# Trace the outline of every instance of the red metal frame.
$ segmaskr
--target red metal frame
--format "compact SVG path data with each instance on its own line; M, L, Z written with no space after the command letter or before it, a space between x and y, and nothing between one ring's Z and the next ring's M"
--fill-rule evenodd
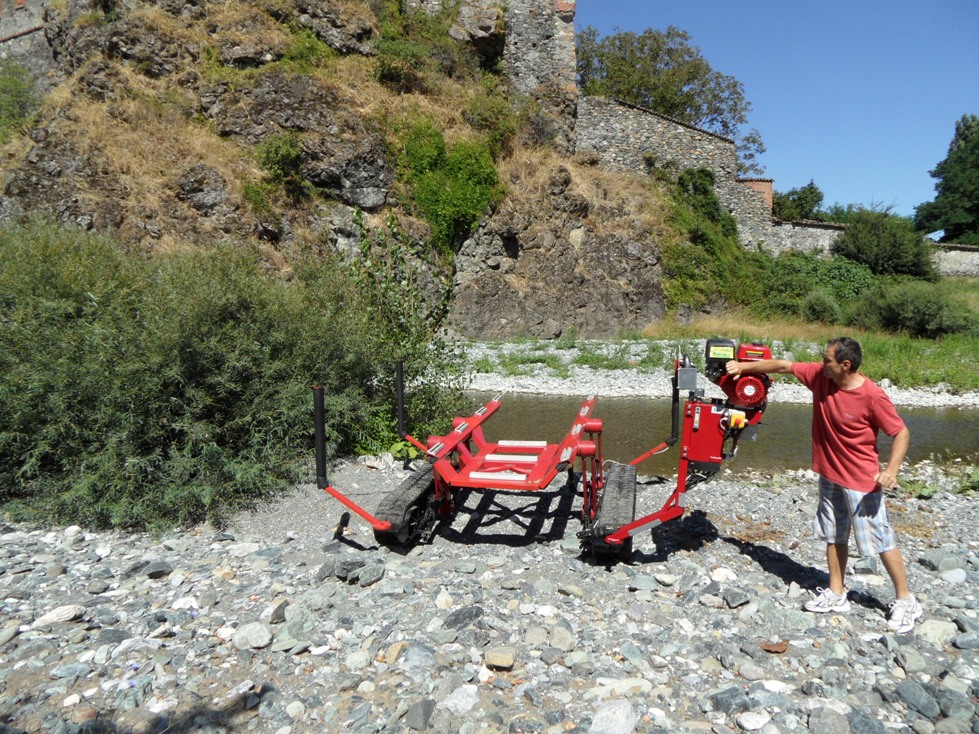
M319 487L340 502L370 524L375 530L382 531L389 531L392 527L392 523L380 520L349 498L328 484L327 486Z
M583 492L583 516L593 521L597 512L598 501L604 480L601 469L603 460L601 438L603 427L602 421L593 417L596 398L593 394L583 402L570 429L560 444L548 444L544 441L486 441L482 424L497 411L501 404L501 396L496 396L466 418L454 418L452 431L446 435L429 437L427 446L408 434L404 438L425 452L427 460L433 464L435 483L435 499L441 515L453 513L452 490L466 488L525 491L538 491L548 487L557 474L580 460ZM377 531L389 531L393 524L377 518L354 501L330 485L325 476L325 467L318 481L319 487L370 524ZM322 401L321 388L314 388L317 399Z
M593 516L597 507L597 496L603 485L601 435L603 421L592 417L596 400L594 394L583 402L571 427L560 444L548 444L543 441L520 441L502 440L496 443L487 441L482 425L501 406L501 396L496 396L467 418L455 418L452 432L446 435L429 437L426 456L433 465L435 477L435 496L442 514L449 514L453 511L451 494L453 489L472 488L524 491L538 491L547 488L558 473L580 459L585 502L583 511Z
M676 487L659 510L623 526L604 538L605 544L619 545L647 526L654 527L683 515L685 507L684 495L689 488L691 463L702 466L719 467L722 461L733 456L737 448L737 439L745 426L759 422L761 418L761 410L755 410L749 419L744 411L729 408L723 403L714 401L688 400L684 407L683 429ZM730 454L723 451L724 444L729 437L734 439ZM706 440L699 437L706 436Z
M681 449L676 487L659 510L623 526L603 539L606 544L619 545L645 527L654 527L683 515L685 506L684 495L689 488L691 464L716 472L724 460L733 457L737 450L737 443L743 430L760 422L767 403L767 393L770 383L768 376L749 374L735 379L722 372L714 381L728 397L727 401L690 399L685 402L684 410ZM768 346L744 344L727 356L738 361L753 361L772 358ZM665 441L629 463L635 465L654 455L665 451L672 445L672 441ZM725 452L724 447L729 438L732 442L730 452ZM674 380L674 406L679 398ZM674 366L675 373L681 367L678 359Z
M604 484L602 444L603 421L593 417L596 395L589 396L583 403L561 444L548 444L543 441L487 441L482 425L501 407L499 394L466 418L457 417L449 434L429 437L426 445L404 432L404 438L424 452L433 469L435 501L442 516L454 513L452 490L472 488L512 491L538 491L547 488L558 473L580 461L583 502L582 515L586 528L591 528L598 515L599 502ZM683 409L682 438L679 434L679 374L693 369L687 357L675 360L673 388L673 436L630 462L633 466L672 447L679 437L681 445L676 487L659 510L629 523L604 536L604 544L618 546L647 526L654 527L684 514L684 494L692 485L716 473L724 460L734 456L742 430L759 422L767 404L768 376L744 375L735 380L723 372L724 360L733 356L733 342L715 339L716 353L708 349L709 376L723 391L728 399L701 400L702 391L692 389ZM392 523L379 519L328 484L325 467L322 388L314 389L317 435L317 485L381 532L392 530ZM771 358L769 348L757 345L740 345L736 359L743 361ZM732 448L727 453L724 446L730 439Z

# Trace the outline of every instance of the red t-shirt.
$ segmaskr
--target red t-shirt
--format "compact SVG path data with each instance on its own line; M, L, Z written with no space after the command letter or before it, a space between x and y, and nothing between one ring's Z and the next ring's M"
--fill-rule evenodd
M824 375L821 363L792 363L792 372L813 394L812 434L813 440L813 470L828 480L857 491L870 492L877 488L876 477L880 471L880 461L877 448L878 432L882 429L887 436L894 436L903 430L905 425L885 392L871 380L865 379L860 387L850 390L842 389Z

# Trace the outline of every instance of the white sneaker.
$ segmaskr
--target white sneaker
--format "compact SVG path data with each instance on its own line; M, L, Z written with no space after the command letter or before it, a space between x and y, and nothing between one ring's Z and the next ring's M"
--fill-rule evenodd
M810 592L814 598L807 601L803 607L807 611L820 613L839 612L847 612L850 608L850 604L847 598L848 591L844 590L843 594L837 595L829 589L817 588L816 593Z
M907 633L913 629L916 621L923 615L923 608L913 595L903 599L897 599L889 605L889 618L887 623L888 627L900 634Z

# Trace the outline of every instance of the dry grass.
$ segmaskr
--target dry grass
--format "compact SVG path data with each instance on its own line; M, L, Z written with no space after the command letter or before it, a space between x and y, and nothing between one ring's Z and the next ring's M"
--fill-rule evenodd
M193 119L194 99L179 88L149 79L125 67L119 67L118 71L124 78L125 94L109 104L77 97L72 107L71 135L85 153L97 153L100 160L134 195L139 192L155 201L174 188L172 180L194 164L204 162L220 173L234 194L240 194L241 180L256 179L262 174L256 163L239 145L221 138Z
M232 43L238 45L256 45L282 51L290 44L290 36L276 21L260 8L234 3L226 3L209 9L208 19L216 27L215 38L223 44Z
M56 121L50 127L65 138L87 161L87 167L94 172L91 194L97 199L110 195L129 223L141 222L156 216L170 217L185 209L188 221L193 220L206 232L210 227L177 198L179 178L195 164L204 163L218 172L232 201L241 201L244 183L260 179L261 172L248 150L231 141L223 140L195 119L195 101L169 80L152 80L125 65L115 65L109 78L114 82L113 99L103 102L73 93L77 86L77 78L67 82L46 99L50 119ZM151 244L155 251L173 251L200 244L181 242L180 236L165 233Z
M549 148L530 148L516 145L512 153L497 163L500 177L507 190L507 205L518 211L529 212L540 206L540 202L547 200L552 178L562 168L569 172L571 179L570 192L583 196L588 201L590 214L583 223L598 236L620 235L644 241L656 241L668 235L666 199L657 184L634 176L615 173L571 159L564 158Z
M387 127L396 129L400 123L423 119L431 121L435 127L443 131L446 142L450 145L462 139L471 138L475 133L462 116L473 94L472 82L466 84L446 79L435 94L395 94L375 80L368 84L364 79L357 88L340 88L346 98L357 101L357 109L366 116L391 123ZM363 74L369 70L362 68L359 73Z
M545 197L549 181L560 165L564 163L553 151L546 149L530 149L517 146L510 155L500 160L497 167L501 182L506 186L509 200L515 208L522 208L534 203L538 203Z
M183 44L207 42L207 38L198 30L199 26L177 17L157 6L147 5L135 6L127 16L134 22L142 24L164 38Z
M142 221L151 212L171 214L184 206L176 197L179 177L193 165L201 162L218 171L233 201L242 201L244 184L261 179L262 173L248 147L220 137L197 118L197 101L171 79L150 79L132 65L114 62L107 76L115 86L113 99L103 103L78 94L77 81L84 69L47 99L46 119L58 120L56 127L100 172L94 188L108 181L127 218ZM658 183L641 177L609 172L582 160L568 159L547 148L525 148L516 143L513 150L499 162L498 171L509 195L506 205L528 217L533 227L540 202L548 198L549 181L561 166L572 174L570 192L586 198L592 213L583 224L598 237L615 236L654 244L674 235L667 224L667 203ZM312 74L318 83L336 92L337 99L386 132L392 147L411 123L425 119L443 132L448 145L479 134L462 117L474 97L483 93L474 80L443 79L432 94L396 94L377 81L377 59L352 55L330 58ZM279 49L292 41L287 30L267 13L271 1L286 7L292 0L247 1L207 5L207 21L192 21L170 15L155 5L137 6L128 12L131 21L183 47L214 48L239 42ZM339 12L377 22L366 0L337 0ZM245 84L262 70L237 70L220 67L220 71ZM175 249L180 245L166 238L157 241L153 249ZM198 71L207 75L210 65L204 56ZM15 159L21 153L12 149L3 153Z
M383 108L379 113L375 98L385 95L385 91L376 79L376 62L372 59L359 56L347 56L330 62L327 67L316 74L317 81L331 89L335 89L344 101L365 117L383 115Z
M740 341L754 341L764 343L806 341L820 344L840 335L840 327L818 323L808 323L797 321L767 320L738 311L731 311L718 315L699 315L691 320L682 322L669 318L649 324L642 332L644 339L667 340L681 338L701 338L705 335L716 334L736 335ZM848 327L846 332L858 338L865 332Z

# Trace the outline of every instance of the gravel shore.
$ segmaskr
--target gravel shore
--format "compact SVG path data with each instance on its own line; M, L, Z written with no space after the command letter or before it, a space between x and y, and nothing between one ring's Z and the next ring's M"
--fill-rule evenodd
M593 369L574 364L581 354L581 348L559 349L545 342L528 342L512 344L473 344L466 350L470 363L477 366L470 374L470 388L476 391L574 395L597 394L606 397L635 397L670 398L672 371L639 367L619 369ZM899 387L884 379L881 384L896 405L914 407L979 407L979 390L956 394L943 385L931 387ZM626 363L640 364L650 348L646 342L590 343L588 350L618 356ZM771 402L811 403L810 391L791 378L775 376ZM688 355L698 366L703 366L704 341L692 341ZM701 386L711 398L722 394L701 375ZM664 343L656 345L668 354L675 350L675 345ZM500 363L515 364L509 371L500 369ZM479 371L479 365L495 366L492 371Z
M850 612L821 616L801 610L809 592L826 583L823 547L810 536L816 478L807 470L773 475L726 472L689 492L686 516L638 535L629 561L606 566L580 550L580 492L559 477L545 492L460 492L456 516L440 525L431 541L400 554L376 544L371 527L309 483L270 506L237 516L227 530L201 527L160 535L7 525L0 530L0 733L149 732L431 732L500 733L763 732L979 734L979 540L979 502L955 491L961 478L926 463L906 470L935 490L929 500L889 494L889 508L925 616L910 635L893 635L884 624L893 590L876 558L852 558ZM333 466L331 484L368 509L416 470L384 457L364 457ZM568 393L619 395L633 379L647 391L669 376L614 370L615 376L572 374L563 383ZM548 392L545 377L481 374L474 376L474 390ZM639 477L638 514L657 510L673 488L674 477Z

